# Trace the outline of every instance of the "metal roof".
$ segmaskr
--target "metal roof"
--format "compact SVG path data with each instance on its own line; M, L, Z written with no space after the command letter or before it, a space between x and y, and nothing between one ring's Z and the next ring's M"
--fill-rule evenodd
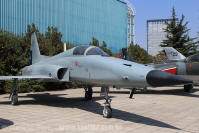
M129 9L130 11L134 17L136 13L136 12L134 7L132 3L128 0L118 0L124 2L127 4L128 11Z

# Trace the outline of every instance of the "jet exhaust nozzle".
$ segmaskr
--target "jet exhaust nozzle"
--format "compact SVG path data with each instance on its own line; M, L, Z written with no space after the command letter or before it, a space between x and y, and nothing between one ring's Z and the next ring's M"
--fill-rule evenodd
M186 79L179 76L170 74L166 72L164 72L160 70L154 70L150 71L147 75L146 80L147 78L147 83L152 86L154 87L169 86L173 85L188 84L192 84L193 82L192 80Z

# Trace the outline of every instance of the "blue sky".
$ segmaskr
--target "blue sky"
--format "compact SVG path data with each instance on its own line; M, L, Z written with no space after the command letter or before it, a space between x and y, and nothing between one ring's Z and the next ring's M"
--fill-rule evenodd
M162 19L169 18L171 17L171 13L172 7L175 7L178 18L181 18L181 15L184 14L185 16L185 21L189 21L188 28L191 29L189 32L190 37L197 37L197 32L199 32L199 0L129 0L132 4L134 7L136 11L135 22L135 27L136 43L140 45L142 47L146 49L147 47L147 42L146 25L146 21L150 19Z

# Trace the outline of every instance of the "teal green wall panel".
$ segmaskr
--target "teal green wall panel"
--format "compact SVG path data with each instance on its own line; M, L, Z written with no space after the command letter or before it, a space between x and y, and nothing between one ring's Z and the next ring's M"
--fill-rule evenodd
M16 34L22 34L26 32L27 26L29 24L35 23L39 30L44 34L48 26L58 27L59 31L63 33L63 38L62 38L64 42L69 42L76 45L83 44L89 44L94 36L96 38L100 41L100 45L104 41L108 44L108 48L114 52L119 53L121 49L127 45L127 8L126 4L118 0L0 0L0 30L6 30L12 32Z

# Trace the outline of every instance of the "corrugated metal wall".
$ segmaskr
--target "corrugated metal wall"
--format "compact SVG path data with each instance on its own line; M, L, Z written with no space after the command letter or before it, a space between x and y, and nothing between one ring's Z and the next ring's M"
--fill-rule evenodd
M78 45L79 44L89 44L94 36L96 38L101 41L100 42L104 41L108 44L108 48L117 53L119 52L121 48L126 47L127 43L127 8L126 4L117 0L0 0L0 29L5 30L12 32L16 34L21 34L25 32L28 24L35 23L39 30L44 34L48 26L53 26L58 27L59 31L63 33L63 41Z

